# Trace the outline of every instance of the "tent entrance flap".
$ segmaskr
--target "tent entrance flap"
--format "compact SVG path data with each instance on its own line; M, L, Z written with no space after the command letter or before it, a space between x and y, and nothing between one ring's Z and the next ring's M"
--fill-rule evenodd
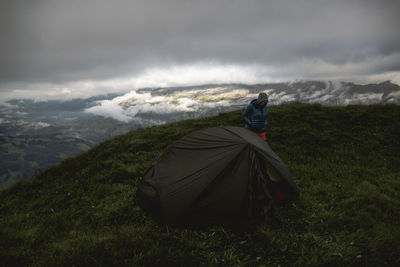
M265 220L267 219L269 212L273 210L273 205L274 205L270 183L268 177L266 177L266 174L262 167L266 166L262 164L263 160L261 160L257 153L254 153L252 159L250 169L247 192L247 214L249 218Z

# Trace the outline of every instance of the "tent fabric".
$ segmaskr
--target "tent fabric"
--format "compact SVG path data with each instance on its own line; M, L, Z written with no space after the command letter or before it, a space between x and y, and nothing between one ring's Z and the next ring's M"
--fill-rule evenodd
M283 162L259 136L248 129L237 127L214 127L193 132L179 140L170 146L161 157L146 173L139 186L137 198L140 206L160 222L168 222L176 225L183 224L187 225L225 223L257 217L264 218L273 205L273 197L269 191L268 186L269 181L275 180L280 182L290 194L297 196L298 192L292 176ZM275 179L268 179L270 174Z

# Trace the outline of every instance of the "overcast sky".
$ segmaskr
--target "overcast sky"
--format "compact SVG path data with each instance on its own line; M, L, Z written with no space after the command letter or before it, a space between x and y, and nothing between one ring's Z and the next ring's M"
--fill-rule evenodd
M237 82L252 83L275 81L289 81L295 79L351 80L362 83L383 81L389 79L400 84L400 0L274 0L117 0L67 0L3 0L0 12L0 88L2 95L35 94L86 96L107 92L129 91L138 87L184 85L188 84Z

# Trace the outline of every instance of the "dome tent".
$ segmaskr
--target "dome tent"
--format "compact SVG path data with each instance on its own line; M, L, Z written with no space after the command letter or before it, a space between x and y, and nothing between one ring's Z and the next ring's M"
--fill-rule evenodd
M201 225L242 223L253 219L265 219L274 204L274 196L277 192L296 197L298 193L296 186L288 169L283 162L258 135L247 129L239 127L214 127L193 132L185 136L170 146L161 157L145 174L138 188L137 199L141 208L161 223L176 225L186 225L190 226Z

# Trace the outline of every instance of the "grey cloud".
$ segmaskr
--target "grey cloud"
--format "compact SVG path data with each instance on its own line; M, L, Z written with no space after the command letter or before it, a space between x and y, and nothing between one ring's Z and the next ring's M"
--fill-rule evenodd
M85 79L104 79L134 74L148 67L162 67L205 60L216 60L223 63L248 64L253 63L281 68L303 59L312 60L316 59L335 64L367 62L371 57L384 57L400 52L400 34L397 28L400 24L399 1L334 1L306 0L292 1L284 0L266 1L256 0L246 1L230 0L188 1L182 0L158 1L152 0L130 1L77 1L55 1L45 0L33 1L11 0L5 2L2 17L1 35L5 40L1 45L0 79L4 82L18 81L31 82L55 82ZM399 64L393 63L382 67L375 71L399 71Z

